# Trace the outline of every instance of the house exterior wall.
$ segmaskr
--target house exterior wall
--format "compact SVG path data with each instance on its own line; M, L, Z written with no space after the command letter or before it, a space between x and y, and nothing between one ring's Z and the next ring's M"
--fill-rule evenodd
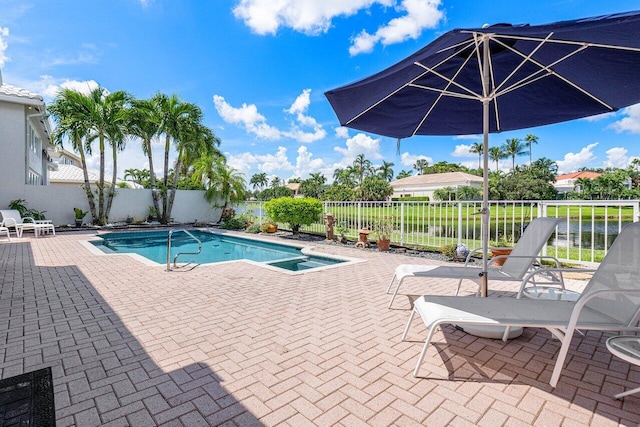
M427 196L429 200L433 200L433 193L438 190L445 187L451 187L457 190L459 187L468 186L482 189L482 185L475 182L453 183L450 182L437 185L413 185L393 186L394 191L391 197L393 198L412 197L422 197Z
M22 193L26 182L26 136L25 109L24 105L13 103L0 102L0 158L2 159L0 170L0 187L8 200L12 200ZM1 204L6 200L0 200Z

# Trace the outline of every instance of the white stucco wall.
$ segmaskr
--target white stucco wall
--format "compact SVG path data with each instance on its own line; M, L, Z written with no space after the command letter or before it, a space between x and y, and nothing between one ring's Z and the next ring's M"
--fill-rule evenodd
M24 184L10 190L4 186L0 186L0 209L7 209L10 201L18 198L26 200L28 207L40 211L45 211L46 218L52 220L55 225L73 224L75 219L73 210L74 206L88 212L89 208L85 192L79 187L55 186L33 186ZM196 191L178 190L172 212L173 221L184 223L197 221L206 222L216 222L220 216L221 208L215 208L205 200L203 191ZM153 204L150 190L142 189L117 189L117 194L114 199L109 218L110 222L124 221L129 215L136 221L142 221L147 218L149 206ZM85 223L92 222L89 214L85 218Z
M15 199L17 195L21 194L25 181L26 174L25 169L26 165L25 126L24 106L19 104L0 102L0 187L2 192L11 200ZM0 200L1 205L4 200Z

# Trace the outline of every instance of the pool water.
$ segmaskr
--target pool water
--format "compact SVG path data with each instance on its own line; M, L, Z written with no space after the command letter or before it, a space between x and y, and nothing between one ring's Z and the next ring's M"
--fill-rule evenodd
M173 231L171 245L171 263L177 254L182 253L177 260L179 264L189 263L200 264L214 263L237 260L249 260L270 265L290 271L300 271L344 262L343 260L303 254L300 248L280 244L211 233L212 232L194 230L189 232L202 241L202 252L197 255L187 254L198 252L198 243L186 233L178 231ZM98 236L103 240L91 242L105 253L134 253L160 264L167 264L167 245L168 231L154 231L150 232L109 233Z

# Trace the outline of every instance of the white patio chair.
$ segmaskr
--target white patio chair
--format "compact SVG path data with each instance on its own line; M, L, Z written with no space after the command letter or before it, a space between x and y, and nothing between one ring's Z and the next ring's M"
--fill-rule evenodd
M552 387L556 387L575 330L639 331L638 318L640 311L640 223L632 223L623 229L611 247L577 301L540 299L486 298L443 296L422 296L417 300L401 339L405 340L413 318L417 313L429 330L414 372L415 377L418 373L435 330L442 324L469 325L490 325L505 326L505 338L510 326L545 328L562 341L550 382Z
M9 228L5 226L4 221L5 220L1 221L0 222L0 235L4 233L5 233L9 241L11 241L10 232L9 233Z
M530 269L535 261L545 258L554 260L559 267L558 261L552 257L538 255L561 220L556 218L536 218L528 225L510 254L506 258L502 267L488 269L488 281L522 281L525 275ZM482 268L469 266L469 262L473 253L480 249L474 249L467 256L464 266L434 266L410 264L402 264L397 267L387 289L388 294L395 280L397 280L396 286L388 306L390 309L403 281L407 277L440 278L458 278L459 280L455 295L458 295L463 280L470 280L477 283L479 295L482 278ZM501 256L492 258L491 262L505 257Z
M0 216L6 227L14 227L18 238L21 238L24 230L33 230L36 238L38 237L40 233L51 231L55 236L55 229L52 223L38 223L34 218L28 217L23 218L18 210L0 210Z

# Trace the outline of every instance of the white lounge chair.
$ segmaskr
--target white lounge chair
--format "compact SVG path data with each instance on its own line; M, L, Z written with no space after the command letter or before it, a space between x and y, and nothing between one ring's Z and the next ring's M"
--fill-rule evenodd
M556 266L560 266L556 259L551 257L544 257L538 255L561 220L554 218L536 218L528 225L510 254L506 258L502 268L489 268L488 273L488 281L522 281L524 277L535 261L544 258L556 260ZM403 281L407 277L442 278L460 278L455 295L458 295L463 280L470 280L477 283L479 293L482 280L482 268L468 265L472 255L479 249L475 249L468 254L464 266L434 266L410 264L402 264L397 267L387 289L388 294L395 280L397 280L396 286L388 306L390 309ZM498 259L504 259L504 256L492 258L492 262Z
M5 220L1 221L0 222L0 234L6 233L6 235L9 241L11 241L10 232L9 233L9 228L5 226L4 221Z
M17 235L20 239L24 230L33 230L36 238L42 233L51 231L55 237L55 229L52 223L48 222L44 223L38 223L33 217L25 217L23 218L18 210L0 210L0 216L6 227L14 227Z
M506 326L505 336L511 326L546 328L562 342L550 381L552 387L556 387L575 330L640 331L638 324L638 317L640 313L640 223L633 223L623 229L611 247L577 301L539 299L489 298L443 296L423 296L415 301L414 308L402 336L403 341L406 337L412 321L416 313L421 317L428 329L427 337L414 372L414 377L418 374L434 332L440 324Z

